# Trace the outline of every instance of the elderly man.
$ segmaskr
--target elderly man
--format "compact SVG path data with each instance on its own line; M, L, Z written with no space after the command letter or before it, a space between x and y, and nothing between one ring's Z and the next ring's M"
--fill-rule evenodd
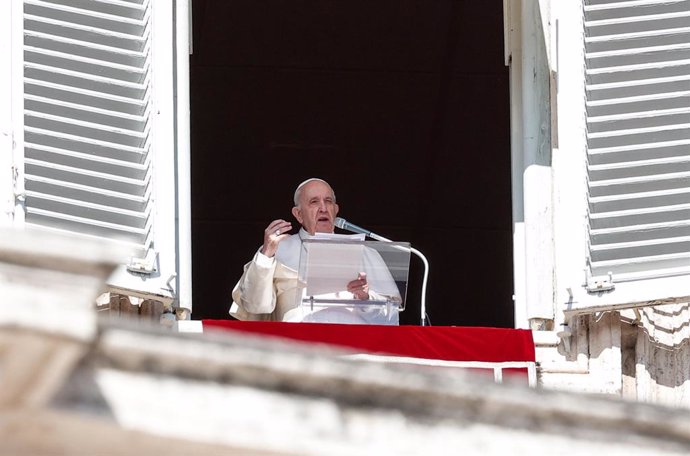
M292 228L291 222L280 219L272 221L264 231L263 244L250 262L245 265L243 274L232 293L233 303L229 314L241 320L305 321L335 323L386 324L398 324L398 306L361 306L313 307L301 305L304 289L298 286L297 278L303 239L307 239L321 233L333 233L335 219L339 209L333 189L325 180L312 178L300 183L295 192L292 213L301 226L298 234L287 234ZM378 280L380 291L369 290L370 284L367 275L370 271L364 270L347 284L340 297L359 300L366 300L383 296L400 301L400 297L389 274L382 280ZM369 265L376 264L371 268L380 278L382 260L376 254L377 260L369 254L364 256Z

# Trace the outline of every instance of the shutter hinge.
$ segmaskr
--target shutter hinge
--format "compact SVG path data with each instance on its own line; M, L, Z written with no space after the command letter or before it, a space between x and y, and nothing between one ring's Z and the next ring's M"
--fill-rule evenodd
M158 253L152 249L148 249L147 253L145 258L130 258L129 262L126 267L128 271L136 273L145 274L151 274L157 271L157 267Z
M590 271L586 269L586 283L585 287L589 293L593 293L613 290L615 287L613 280L613 276L612 272L608 272L607 275L597 276L592 276Z
M18 200L19 203L24 204L26 200L26 195L20 180L19 170L16 166L12 166L12 177L13 195L15 199L15 204Z

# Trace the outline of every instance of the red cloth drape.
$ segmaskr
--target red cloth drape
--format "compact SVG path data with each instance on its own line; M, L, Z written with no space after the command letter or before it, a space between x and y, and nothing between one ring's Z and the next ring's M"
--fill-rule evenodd
M362 352L451 361L478 361L495 362L518 361L535 361L535 350L531 331L516 329L477 327L430 326L390 326L302 323L258 322L227 320L201 320L205 330L212 328L247 332L308 342L321 343L349 348Z

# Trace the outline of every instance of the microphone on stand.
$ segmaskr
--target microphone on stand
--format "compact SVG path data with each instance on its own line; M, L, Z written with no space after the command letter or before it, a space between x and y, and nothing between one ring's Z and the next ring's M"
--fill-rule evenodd
M351 223L340 217L336 217L334 223L335 226L341 229L355 233L359 234L363 234L371 238L384 242L392 242L391 240L378 235L357 225Z
M335 226L341 229L355 233L364 235L373 239L384 242L393 242L392 240L385 238L357 225L351 223L340 217L336 217L334 223ZM419 257L422 261L425 267L422 286L421 305L421 316L420 325L425 327L427 318L425 297L429 270L429 265L425 256L419 251L409 246L409 251ZM399 246L401 249L405 247Z

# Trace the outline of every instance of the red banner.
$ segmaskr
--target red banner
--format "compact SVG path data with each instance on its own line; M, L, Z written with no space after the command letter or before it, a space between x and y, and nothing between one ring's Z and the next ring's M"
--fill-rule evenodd
M531 331L518 329L474 327L428 326L388 326L303 323L255 322L228 320L203 320L204 330L213 328L247 332L308 342L321 343L348 348L367 353L451 361L473 361L496 362L522 361L531 362L535 361L535 350Z

